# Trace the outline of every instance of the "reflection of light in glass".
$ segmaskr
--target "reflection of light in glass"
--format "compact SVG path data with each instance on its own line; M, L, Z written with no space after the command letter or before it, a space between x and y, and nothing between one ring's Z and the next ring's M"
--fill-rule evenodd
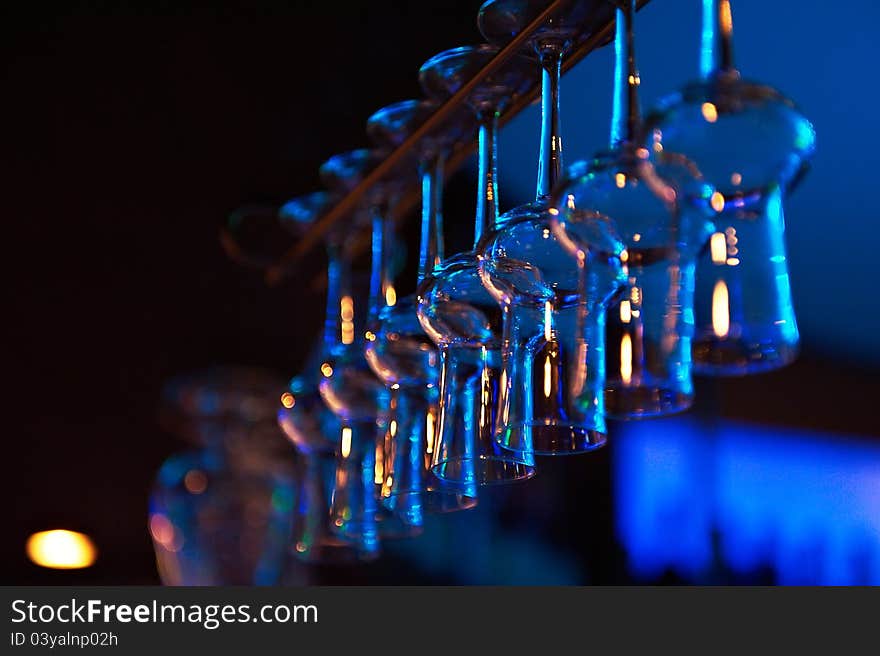
M374 484L378 485L382 485L384 480L384 451L381 444L376 444L375 449L374 480Z
M642 236L640 233L635 233L633 236L633 240L634 242L638 242L641 240Z
M550 354L546 356L544 367L544 383L543 385L545 398L549 398L552 392L552 367Z
M727 36L731 35L733 30L731 9L729 0L719 0L720 24L722 33Z
M575 198L573 194L569 194L567 197L567 207L570 211L575 209Z
M281 403L285 408L290 409L294 407L295 403L295 396L291 393L287 392L281 395Z
M714 104L710 102L702 103L701 110L702 114L704 118L707 122L712 123L716 122L718 118L717 108Z
M712 304L712 321L713 331L717 337L722 338L727 337L730 327L729 294L725 280L719 279L716 283L713 291Z
M726 264L729 266L735 266L739 265L740 261L739 258L733 257L726 259Z
M727 257L727 246L725 234L717 231L716 233L712 234L710 241L710 251L712 262L717 265L725 264Z
M30 560L39 566L55 569L77 569L89 567L95 562L97 550L88 535L72 531L59 529L39 532L30 536L26 543L26 552Z
M615 176L615 183L618 188L624 188L626 181L626 176L622 173L617 173Z
M324 376L328 378L333 375L333 370L332 366L328 363L323 363L321 367L321 371Z
M631 382L632 378L633 365L632 356L632 341L629 334L625 333L621 339L620 352L620 372L622 381L626 386Z
M621 322L626 324L630 323L632 318L632 314L631 305L629 300L623 300L620 304L620 318Z
M341 454L343 458L347 458L350 454L351 450L352 435L352 431L350 427L343 427L341 435Z
M737 186L741 184L742 180L742 175L739 173L733 173L731 176L731 183L735 186Z
M340 299L340 315L342 320L341 327L341 338L343 344L352 344L354 340L354 330L353 317L354 313L353 298L347 294Z
M388 285L386 289L385 294L386 305L390 307L395 305L397 298L395 289L392 285Z
M201 494L207 489L208 481L206 474L202 471L197 469L189 470L184 477L184 486L191 494Z
M710 202L712 209L719 213L723 211L725 207L725 200L724 195L717 191L712 194L710 198Z
M426 417L426 454L432 454L435 440L435 431L436 417L433 408L428 410Z

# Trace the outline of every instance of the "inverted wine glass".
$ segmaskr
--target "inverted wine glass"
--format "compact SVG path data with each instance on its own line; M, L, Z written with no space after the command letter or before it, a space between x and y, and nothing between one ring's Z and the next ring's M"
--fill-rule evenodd
M417 316L418 297L412 294L381 310L367 329L366 355L374 371L391 389L393 397L391 417L379 475L377 463L377 482L381 481L382 503L413 524L422 523L424 513L447 512L472 508L477 504L476 484L467 488L450 486L434 476L430 470L435 438L440 360L437 348L422 329ZM443 259L442 211L441 207L444 160L449 149L459 140L469 136L474 127L469 115L460 113L441 130L428 135L420 143L417 155L422 194L421 237L417 283ZM395 148L437 108L434 103L412 100L393 104L378 111L368 119L367 131L379 147Z
M296 492L296 455L272 421L273 407L281 381L269 372L255 368L227 367L203 370L176 377L163 386L160 420L167 429L202 448L171 457L162 465L151 491L149 523L161 579L169 585L267 585L280 583L287 560L292 514Z
M665 415L686 410L692 403L691 339L693 330L693 277L697 254L711 234L710 207L712 188L696 176L687 159L666 151L663 160L649 161L650 151L640 144L640 121L637 90L640 80L635 64L633 24L634 6L630 0L626 0L616 9L615 80L610 152L600 153L592 161L572 167L568 178L554 191L552 230L559 240L577 260L589 247L597 219L614 222L627 248L623 255L627 287L623 295L607 312L605 414L624 419Z
M646 119L648 147L685 153L718 190L715 232L699 263L695 310L696 332L693 350L695 372L708 375L742 375L780 368L794 360L799 349L799 334L792 302L784 237L783 197L801 178L815 147L815 132L810 122L789 99L772 87L742 78L733 61L733 25L730 0L703 0L701 78L661 101Z
M534 476L534 460L532 452L516 452L502 448L494 438L501 378L502 313L498 305L479 280L477 253L473 250L447 259L426 276L419 288L419 322L440 350L441 360L438 432L433 451L433 471L440 480L460 485L506 483ZM468 100L479 122L479 175L474 244L499 221L496 175L496 134L499 114L511 98L530 87L534 80L534 67L526 60L516 57L476 87ZM420 70L420 82L427 96L443 101L457 91L497 54L497 47L488 45L452 49L439 54L427 61Z
M279 424L300 455L297 500L292 529L292 550L296 557L308 563L338 564L375 558L380 551L374 530L368 529L364 535L349 534L348 539L342 539L331 530L330 519L331 500L335 493L335 453L342 435L342 422L324 403L318 390L323 375L320 368L327 351L349 339L354 333L353 299L358 295L354 292L350 263L346 255L344 233L339 229L331 231L325 239L328 260L326 313L323 333L319 346L312 351L301 374L293 378L280 398L277 418ZM329 207L332 197L325 192L316 192L287 201L278 212L280 223L295 237L299 237Z
M484 234L478 245L480 275L485 286L503 309L502 387L497 430L500 442L505 448L548 456L591 451L605 444L604 389L604 312L609 302L623 285L621 255L624 249L610 222L595 221L596 242L582 245L583 258L573 261L550 228L549 193L556 184L562 168L562 138L560 128L559 84L562 61L588 14L583 4L575 4L566 12L554 15L528 39L525 49L542 75L542 111L536 200L508 211L500 219L501 228ZM489 0L480 8L479 25L486 38L501 43L534 20L547 3L512 0Z
M375 530L377 536L394 538L416 535L422 528L403 521L402 516L377 504L380 489L375 480L380 462L377 458L390 426L390 394L383 382L374 374L365 358L363 332L361 328L354 332L346 332L341 344L331 347L330 352L333 356L322 363L321 394L326 404L343 422L337 457L336 487L331 510L332 527L342 537L361 540ZM384 218L399 193L399 182L388 180L375 185L362 204L359 214L370 223L372 230L372 252L369 296L366 305L370 322L383 307L397 303L391 277L392 269L386 234L390 229L390 223ZM381 156L380 152L361 150L336 156L321 166L321 176L327 186L341 193L354 187L375 165ZM346 307L344 320L351 318ZM356 311L352 302L351 313Z

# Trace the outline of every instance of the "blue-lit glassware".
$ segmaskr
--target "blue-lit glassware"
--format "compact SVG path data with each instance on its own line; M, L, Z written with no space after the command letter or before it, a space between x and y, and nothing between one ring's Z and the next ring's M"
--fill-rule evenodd
M402 514L392 512L377 503L382 486L376 480L381 472L377 454L381 454L389 424L390 394L384 383L374 374L365 357L363 327L358 323L354 297L343 295L341 302L341 339L325 346L328 354L321 366L322 379L319 388L326 405L343 421L337 456L336 490L332 500L331 519L333 530L347 539L370 541L370 533L374 531L377 537L389 538L406 537L418 534L422 527L405 522ZM391 278L392 266L387 243L391 225L385 218L399 193L398 186L394 181L385 181L374 186L354 218L369 223L372 230L372 264L369 294L366 305L370 321L382 307L396 304L396 295ZM379 161L381 152L358 150L335 156L321 166L320 173L325 184L339 194L354 187Z
M597 220L610 220L615 224L627 248L623 255L627 286L622 297L612 305L606 316L606 414L616 418L637 418L670 414L687 409L693 401L691 358L694 275L697 254L711 233L709 201L713 189L694 176L687 160L668 151L651 163L649 150L641 145L638 100L639 75L635 66L632 3L628 0L617 10L615 85L610 152L598 154L593 160L573 167L568 178L554 193L555 218L552 229L577 260L589 248Z
M173 456L163 463L150 495L149 524L161 580L167 585L269 585L281 583L288 572L290 535L296 492L296 456L274 423L274 406L282 381L265 371L246 368L215 368L176 378L163 387L161 422L176 434L200 446L199 450Z
M421 524L425 513L462 510L474 507L477 502L476 484L466 487L456 487L445 484L430 472L436 427L440 358L437 348L422 329L417 316L418 297L413 293L379 311L367 328L366 356L375 373L390 388L392 396L389 426L381 463L377 463L377 482L381 481L380 502L411 524ZM429 135L421 141L417 159L422 191L422 219L420 251L417 283L443 259L443 242L441 205L444 161L448 150L459 140L471 135L474 125L469 116L457 116L444 130ZM378 146L391 149L398 146L431 115L437 105L426 101L411 100L393 104L379 110L367 122L367 132Z
M419 321L441 352L440 399L437 435L433 456L433 473L446 482L468 486L475 483L482 485L505 483L528 478L534 474L534 458L531 452L515 452L501 448L494 437L501 379L502 310L480 281L476 251L470 251L446 259L427 276L419 287ZM484 232L494 228L499 217L496 178L496 133L499 113L511 98L532 85L535 69L527 59L515 58L475 88L468 101L479 121L479 178L476 214L475 245ZM485 45L458 48L440 53L426 62L420 70L420 83L428 96L441 101L456 92L498 52L496 47Z
M562 61L588 14L583 5L577 5L553 17L528 40L525 52L535 59L542 76L542 115L536 199L499 217L500 229L485 233L477 246L483 283L502 308L504 327L498 437L504 448L544 455L574 454L593 450L605 444L606 432L603 404L604 313L609 302L623 284L620 255L625 248L609 224L596 223L598 241L583 248L584 257L574 262L552 232L548 213L550 192L561 174L562 148L559 107L559 80ZM501 45L545 8L546 3L511 0L488 0L480 9L478 25L486 38Z
M743 79L733 62L731 1L727 0L703 0L703 23L700 78L662 101L646 120L648 147L685 153L717 189L715 231L698 264L695 311L696 331L693 350L695 372L708 375L742 375L780 368L797 358L799 334L792 302L784 237L783 195L802 178L815 146L814 127L792 102L774 88Z
M282 430L293 443L299 455L298 495L293 521L291 544L296 557L308 563L333 564L347 563L359 559L368 560L379 556L379 545L376 527L368 527L363 536L351 532L344 540L331 530L330 509L335 490L336 451L340 443L343 425L339 418L326 406L319 392L321 365L326 359L327 345L339 345L355 333L353 308L355 296L348 258L344 255L345 237L341 231L335 229L327 236L328 278L325 326L319 348L313 350L301 374L294 377L280 398L277 418ZM281 224L295 237L299 237L329 207L332 197L325 192L317 192L286 202L277 213Z

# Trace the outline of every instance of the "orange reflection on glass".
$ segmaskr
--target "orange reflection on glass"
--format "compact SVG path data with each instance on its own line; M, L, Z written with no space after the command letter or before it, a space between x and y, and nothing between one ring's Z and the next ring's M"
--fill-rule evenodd
M73 531L57 529L39 532L30 536L26 543L26 552L30 560L41 567L56 569L79 569L91 566L96 560L97 551L92 541L87 535Z
M633 369L632 352L632 340L629 334L625 333L621 339L620 352L620 370L622 382L627 385L631 382Z
M626 178L625 174L621 173L617 173L615 176L615 183L618 188L624 188L626 183Z
M285 408L290 409L295 406L295 396L291 393L287 392L281 395L281 403Z
M208 481L206 474L202 471L197 469L189 470L184 477L184 486L191 494L201 494L207 489Z
M631 322L632 318L632 311L631 304L629 300L623 300L620 304L620 318L621 322L627 324Z
M392 285L388 285L385 291L385 295L386 305L390 307L396 305L397 297L395 289Z
M723 194L717 191L711 195L710 202L712 209L719 213L723 211L725 207L726 202Z
M729 334L730 326L729 293L728 288L724 280L719 279L716 283L713 291L712 306L712 321L713 331L718 338L725 338Z
M341 454L343 458L348 458L350 454L351 450L352 435L352 431L350 427L343 427L341 435Z
M332 366L328 363L323 363L321 367L321 372L325 377L330 378L333 374L333 370Z
M710 251L712 262L717 265L725 264L727 257L727 246L725 234L720 232L712 234L710 241Z
M718 118L718 114L716 106L710 102L706 102L702 104L701 109L702 114L705 120L710 123L715 123Z

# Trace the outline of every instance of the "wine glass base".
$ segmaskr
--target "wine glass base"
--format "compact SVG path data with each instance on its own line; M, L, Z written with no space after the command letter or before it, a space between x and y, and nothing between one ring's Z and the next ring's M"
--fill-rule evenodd
M439 463L432 468L432 473L446 485L467 488L475 484L481 486L500 485L530 479L536 474L534 465L515 460L515 456L512 452L510 458L495 456L481 456L474 458L452 458Z
M797 346L789 344L748 342L740 339L721 339L711 337L693 341L693 373L704 376L727 377L736 377L773 371L789 365L797 358L799 350Z
M605 415L610 418L620 420L627 420L666 416L680 413L689 409L693 403L693 394L669 388L642 385L638 386L615 385L607 389L605 393Z
M605 445L607 438L606 432L580 425L555 423L551 425L538 421L522 424L515 430L506 430L499 438L499 444L505 449L517 454L531 454L543 456L555 456L574 455L594 451Z
M410 508L407 512L400 514L402 520L409 524L420 525L425 514L443 514L471 509L477 506L478 498L472 494L466 494L451 488L447 490L436 490L406 491L393 494L382 502L388 508L394 510L398 508Z

